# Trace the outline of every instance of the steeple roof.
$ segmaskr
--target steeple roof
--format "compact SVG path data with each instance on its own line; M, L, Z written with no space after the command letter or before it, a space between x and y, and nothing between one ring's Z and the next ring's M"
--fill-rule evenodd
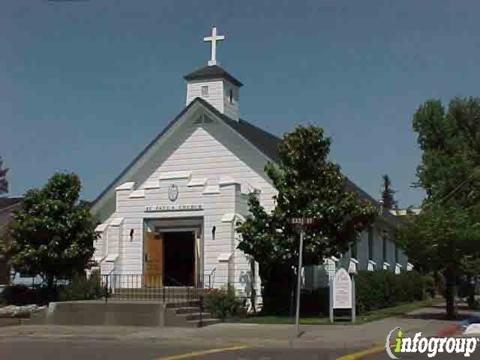
M191 80L200 80L220 78L226 79L240 88L243 84L237 79L221 67L217 65L212 65L210 66L205 66L194 71L184 76L184 79L188 81Z

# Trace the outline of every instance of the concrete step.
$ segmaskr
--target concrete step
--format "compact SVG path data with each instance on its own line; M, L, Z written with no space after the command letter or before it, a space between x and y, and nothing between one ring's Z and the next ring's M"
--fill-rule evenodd
M188 301L184 300L186 301L171 302L167 302L166 305L167 308L175 309L180 308L191 307L195 307L199 308L200 306L200 301Z
M154 294L139 294L131 295L133 294L128 295L124 294L113 294L109 296L109 299L118 300L128 300L132 301L139 300L152 300L160 302L172 303L176 302L183 303L189 301L198 301L199 297L177 295L179 296L166 296Z
M178 316L184 316L187 321L193 320L210 319L212 315L210 313L206 312L195 312L197 313L182 314L178 314Z
M131 293L138 292L147 292L164 293L162 292L169 293L202 293L207 290L202 288L186 287L156 287L148 288L150 287L127 288L115 287L115 292L127 292Z
M111 298L115 298L120 299L120 298L131 299L177 299L195 299L200 297L204 293L204 289L184 288L175 288L168 287L164 288L116 288L112 294L111 293Z
M192 306L188 307L180 307L175 309L177 315L178 314L186 314L199 312L200 308L201 307L195 306Z
M205 318L207 319L197 320L191 320L187 321L188 326L193 327L203 327L219 323L221 322L221 320L213 318Z
M217 319L213 319L211 314L206 312L201 312L198 302L187 301L176 303L168 303L149 301L110 301L106 303L103 301L71 301L67 302L62 302L50 303L47 311L37 318L30 319L29 323L36 324L73 325L83 325L132 326L150 326L154 327L161 326L198 327L214 324L220 321Z

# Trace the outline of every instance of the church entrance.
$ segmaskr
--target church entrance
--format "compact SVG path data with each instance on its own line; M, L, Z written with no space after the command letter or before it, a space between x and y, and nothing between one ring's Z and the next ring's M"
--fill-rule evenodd
M164 249L163 278L165 286L195 286L195 232L193 231L163 232L164 244Z
M203 237L202 233L203 225L203 218L199 217L192 217L190 218L150 219L146 219L144 223L144 242L143 247L144 251L143 268L143 286L153 288L167 286L188 286L203 287L202 277L203 271Z

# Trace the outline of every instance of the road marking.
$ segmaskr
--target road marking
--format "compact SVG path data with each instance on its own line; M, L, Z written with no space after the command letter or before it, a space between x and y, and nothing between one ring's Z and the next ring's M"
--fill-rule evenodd
M348 354L337 358L337 360L357 360L362 358L368 355L374 354L385 350L385 346L383 345L379 345L363 350Z
M207 350L199 351L192 352L175 355L164 357L158 358L155 360L175 360L188 359L193 358L197 356L201 356L216 353L223 352L240 350L245 348L248 346L242 345L238 346L234 346L225 348L219 348Z

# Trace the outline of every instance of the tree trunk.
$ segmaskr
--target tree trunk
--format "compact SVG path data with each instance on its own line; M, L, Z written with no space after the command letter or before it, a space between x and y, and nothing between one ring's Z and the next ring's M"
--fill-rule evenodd
M468 279L468 304L471 309L474 309L476 305L475 300L475 290L476 284L475 280L473 276L469 276Z
M447 319L456 319L456 308L455 304L456 288L456 279L454 267L451 265L449 265L446 270L445 273L446 286L445 291L446 307Z
M46 276L47 284L46 299L44 299L48 302L54 301L56 300L56 296L55 277L52 275L48 275Z
M252 312L255 314L257 313L256 308L256 302L257 298L256 297L256 277L255 266L255 262L252 258L250 261L250 271L251 275L250 286L251 287L250 292L250 300L252 308Z

